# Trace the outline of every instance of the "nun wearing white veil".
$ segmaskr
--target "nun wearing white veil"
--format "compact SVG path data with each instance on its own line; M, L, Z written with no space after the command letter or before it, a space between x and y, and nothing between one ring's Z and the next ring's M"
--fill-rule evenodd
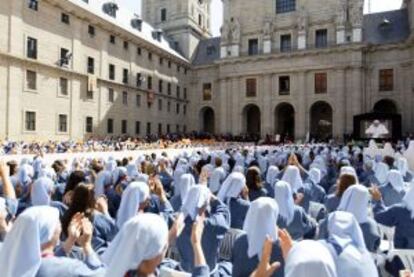
M61 202L57 201L53 201L51 198L55 190L54 183L52 180L46 177L40 177L32 184L30 198L31 196L31 206L40 206L44 205L58 208L61 218L68 208L66 205Z
M92 250L86 254L85 261L63 257L55 257L53 250L59 241L61 229L58 210L52 207L46 206L37 206L26 209L16 220L13 227L6 237L3 245L0 251L0 265L2 277L31 277L66 276L70 277L87 276L102 276L104 273L104 267L97 256Z
M117 213L116 222L117 227L120 228L131 218L138 214L138 212L143 212L149 203L150 197L150 191L148 186L146 183L138 182L132 182L127 186L126 190L122 193L122 197L121 201L120 206Z
M232 277L241 277L250 276L251 274L256 268L261 258L262 251L266 238L268 237L273 240L273 245L270 263L277 262L275 261L281 262L282 267L277 270L272 276L283 277L283 259L278 236L278 229L277 222L279 215L279 209L278 205L274 199L266 197L262 197L252 202L247 214L243 227L244 233L238 237L234 243L232 254L233 272Z
M369 209L370 195L368 190L365 186L361 185L353 185L347 189L342 197L339 205L337 210L347 212L353 215L358 223L361 229L366 247L369 251L375 253L378 249L381 241L381 237L378 231L378 225L373 218L368 216ZM320 223L319 227L320 229L319 234L319 238L323 239L327 239L329 236L328 220L326 219Z
M222 165L222 160L219 158L215 158L215 167L212 172L208 182L209 186L210 189L213 194L217 194L220 188L222 183L226 177L226 172Z
M338 277L363 276L378 277L378 272L374 262L368 249L366 248L363 235L360 226L354 216L348 212L338 211L330 214L328 218L328 228L329 236L325 242L335 261Z
M284 276L287 277L325 277L337 277L337 271L334 259L326 246L321 242L309 240L304 240L293 245L288 254L286 259L285 272Z
M285 171L281 180L282 180L290 184L292 190L294 194L296 200L296 196L298 193L303 195L302 199L301 200L298 204L303 207L306 212L308 212L311 198L311 192L310 187L306 184L304 184L299 167L290 165L285 169ZM307 178L307 174L305 174L305 178Z
M175 195L171 198L170 202L172 207L175 212L179 211L188 193L191 188L192 187L196 185L194 177L192 174L187 173L182 175L181 175L179 180L175 187L175 191L176 191Z
M283 181L278 181L275 185L274 189L275 193L275 199L279 207L279 215L278 219L277 224L280 228L286 229L294 240L299 240L305 238L313 238L316 232L316 223L312 220L311 220L302 207L297 205L294 203L293 194L290 186L287 182Z
M217 254L224 235L230 227L230 215L228 207L211 193L207 186L203 185L196 185L190 189L181 209L185 219L184 220L185 225L183 230L176 240L176 245L181 257L181 268L187 272L194 272L195 268L193 250L191 244L191 238L192 226L197 217L201 215L205 215L204 224L204 231L202 237L201 243L207 264L211 271L211 276L231 276L231 265L224 263L219 263Z
M322 177L321 170L318 168L314 167L309 170L308 174L308 178L306 181L309 187L311 196L309 200L318 203L324 203L326 199L326 193L322 186L320 186L320 184Z
M107 266L107 271L105 276L111 277L138 276L146 276L154 273L156 269L164 257L168 246L168 228L165 222L160 216L153 214L141 214L133 216L129 221L127 221L123 226L101 258Z
M377 185L382 185L386 184L387 180L387 175L389 171L389 166L383 162L378 162L380 163L377 163L374 170L375 172L375 176L379 182L379 184Z
M407 160L409 167L410 170L414 172L414 140L413 140L409 142L409 145L407 149L404 153L403 155Z
M399 170L392 169L394 170L390 170L387 174L387 180L385 185L379 187L379 189L383 197L384 204L387 206L390 206L394 204L400 203L405 195L406 190L409 186L410 185L405 183L402 175Z
M280 172L279 168L276 166L272 165L268 168L267 172L266 177L265 189L267 190L268 194L269 197L273 198L274 196L274 184L278 181Z
M411 182L413 178L413 176L410 171L409 169L408 160L404 157L400 157L395 161L395 165L398 170L399 170L403 177L405 182Z
M250 205L248 197L248 189L246 183L246 178L242 173L234 172L229 175L223 183L217 197L229 207L231 216L231 228L238 229L242 229L245 217Z
M394 246L398 249L414 249L414 186L411 186L406 193L401 203L395 204L391 206L387 207L383 204L381 192L377 189L374 189L371 193L375 204L373 208L374 216L375 220L380 224L391 227L395 227Z

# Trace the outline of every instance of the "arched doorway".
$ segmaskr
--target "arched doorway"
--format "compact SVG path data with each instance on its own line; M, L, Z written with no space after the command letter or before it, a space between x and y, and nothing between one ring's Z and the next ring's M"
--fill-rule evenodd
M310 122L311 128L310 130L312 138L319 140L326 140L332 138L333 130L333 110L331 106L327 103L323 101L315 102L311 107L310 112Z
M381 113L392 114L396 114L398 113L398 109L394 101L386 99L383 99L375 103L373 110L374 113Z
M295 123L295 112L294 108L291 104L287 103L282 103L278 105L277 105L275 109L275 133L281 135L282 140L283 139L287 139L292 140L294 139Z
M214 110L210 107L204 107L200 112L201 131L206 133L213 134L215 133L215 114Z
M246 134L251 135L260 136L261 134L261 113L259 107L253 104L248 104L243 110L243 115L244 129Z

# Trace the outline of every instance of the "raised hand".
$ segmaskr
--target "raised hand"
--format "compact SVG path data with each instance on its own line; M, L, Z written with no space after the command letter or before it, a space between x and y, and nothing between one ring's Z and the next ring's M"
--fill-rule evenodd
M287 230L283 229L284 230L279 229L278 233L280 240L280 242L282 253L284 260L286 260L288 256L289 252L293 245L293 240Z
M377 186L373 186L373 187L369 189L370 194L371 193L373 200L378 201L380 201L382 199L382 195L378 187Z
M268 236L267 236L263 246L262 255L261 261L256 269L252 274L251 277L268 277L272 276L277 269L281 266L280 262L275 262L271 264L270 263L270 259L272 251L273 245L273 240Z

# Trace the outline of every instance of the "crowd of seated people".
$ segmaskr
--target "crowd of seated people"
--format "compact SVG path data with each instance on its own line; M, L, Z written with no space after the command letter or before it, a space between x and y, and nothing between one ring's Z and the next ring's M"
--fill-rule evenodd
M285 145L256 148L231 147L218 150L196 150L169 157L165 152L161 155L141 155L137 159L125 158L57 160L49 165L40 155L7 164L0 160L0 275L5 277L94 276L122 277L127 276L162 276L267 277L271 276L302 277L377 277L383 269L393 276L399 276L401 270L408 270L398 258L379 263L372 254L382 255L380 225L395 227L394 245L396 249L414 249L414 180L407 156L414 156L414 141L405 146L404 154L397 148L392 156L369 156L357 145L338 146L331 144Z

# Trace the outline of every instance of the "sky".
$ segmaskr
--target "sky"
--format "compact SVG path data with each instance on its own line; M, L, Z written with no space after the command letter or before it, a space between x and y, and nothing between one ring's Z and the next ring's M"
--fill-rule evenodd
M222 24L222 0L212 0L212 4L211 11L213 15L212 26L213 36L220 36L220 28ZM401 7L402 0L370 0L371 13L397 9ZM141 1L146 1L144 0L117 0L121 5L126 7L140 14ZM364 12L368 14L368 4L369 0L365 0L365 8ZM180 1L182 0L175 0Z

